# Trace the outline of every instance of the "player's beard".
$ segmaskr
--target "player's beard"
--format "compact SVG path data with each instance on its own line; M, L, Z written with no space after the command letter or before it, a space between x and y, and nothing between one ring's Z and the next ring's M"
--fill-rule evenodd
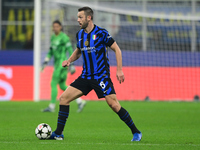
M89 23L86 19L85 22L82 24L81 29L86 29L88 27L88 23Z

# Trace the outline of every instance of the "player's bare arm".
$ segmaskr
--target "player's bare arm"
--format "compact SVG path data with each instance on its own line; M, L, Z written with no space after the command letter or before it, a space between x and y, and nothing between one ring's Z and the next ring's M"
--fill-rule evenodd
M121 51L119 47L115 41L111 46L110 48L114 51L116 55L117 67L117 74L116 72L117 79L121 85L121 82L124 82L125 76L124 78L124 74L122 70L122 56Z
M67 67L71 64L70 63L78 59L81 55L81 50L77 48L75 50L69 58L68 60L63 61L62 65L63 67Z

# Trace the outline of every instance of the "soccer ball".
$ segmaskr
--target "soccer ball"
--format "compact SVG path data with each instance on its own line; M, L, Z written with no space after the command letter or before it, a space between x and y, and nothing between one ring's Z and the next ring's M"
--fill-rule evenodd
M42 123L38 125L35 130L35 134L38 139L47 139L51 136L52 132L51 128L48 124L44 123Z

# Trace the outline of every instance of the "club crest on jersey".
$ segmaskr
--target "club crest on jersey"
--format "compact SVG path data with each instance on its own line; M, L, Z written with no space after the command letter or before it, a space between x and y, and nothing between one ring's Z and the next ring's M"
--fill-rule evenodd
M92 39L93 37L93 40L96 40L97 36L95 35L93 35Z
M89 44L88 40L86 40L84 44L86 45L84 46L88 46Z

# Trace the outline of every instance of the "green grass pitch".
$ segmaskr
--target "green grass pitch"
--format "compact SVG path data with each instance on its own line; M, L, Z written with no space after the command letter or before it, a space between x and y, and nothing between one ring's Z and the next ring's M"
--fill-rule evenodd
M128 110L137 127L142 131L143 135L142 141L138 142L131 142L132 136L130 130L108 106L105 101L88 101L88 102L84 110L81 114L76 113L77 107L75 102L72 103L70 109L70 113L64 132L65 139L63 141L45 140L41 140L37 139L34 133L36 126L40 123L47 123L55 130L57 121L58 105L55 113L42 113L40 110L48 105L48 101L43 101L39 102L0 102L0 149L3 150L113 150L137 150L135 149L144 150L165 150L192 149L190 150L200 149L200 102L124 102L120 102L122 106Z

